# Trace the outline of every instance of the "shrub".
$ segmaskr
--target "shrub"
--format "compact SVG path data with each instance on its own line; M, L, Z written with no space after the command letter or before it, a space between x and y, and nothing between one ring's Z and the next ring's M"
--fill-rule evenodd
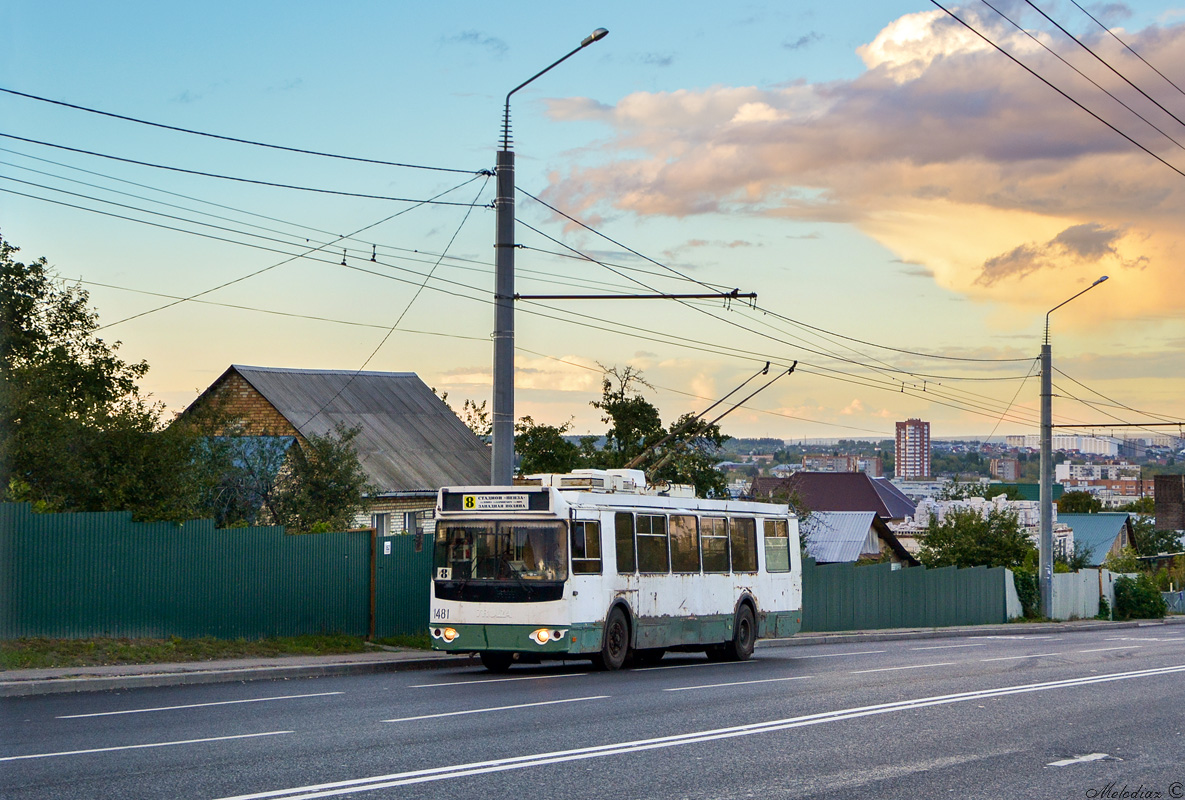
M1040 600L1037 576L1035 572L1018 569L1013 571L1014 583L1022 608L1024 618L1037 618L1040 614L1039 610Z
M1099 611L1095 618L1099 620L1111 620L1111 614L1110 605L1106 597L1100 595L1099 602Z
M1167 605L1152 579L1146 574L1141 574L1135 579L1124 576L1117 579L1114 586L1115 596L1115 611L1114 616L1115 620L1138 619L1161 619L1167 614Z

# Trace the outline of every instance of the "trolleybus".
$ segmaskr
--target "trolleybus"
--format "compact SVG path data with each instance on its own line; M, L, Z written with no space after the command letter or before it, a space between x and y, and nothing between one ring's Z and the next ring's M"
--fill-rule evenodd
M477 653L488 670L501 672L515 663L554 658L589 658L602 669L619 669L627 660L656 661L668 650L701 651L716 659L747 660L757 638L791 636L801 625L801 566L797 520L786 505L696 498L688 486L647 487L641 470L585 470L563 475L530 476L525 485L442 488L437 501L430 627L434 650Z

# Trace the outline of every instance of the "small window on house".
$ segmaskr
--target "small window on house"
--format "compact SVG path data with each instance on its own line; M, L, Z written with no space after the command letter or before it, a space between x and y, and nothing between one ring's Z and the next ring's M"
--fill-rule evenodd
M572 562L572 573L577 574L600 574L602 570L600 532L599 523L594 521L572 521L570 525L570 531Z
M735 518L730 521L732 564L732 572L757 572L757 557L756 524L753 518Z
M671 566L674 573L700 573L700 549L697 524L697 517L689 515L671 515L669 524L670 532Z
M637 566L635 546L635 535L633 513L619 512L615 514L615 536L617 571L620 574L627 574L636 572Z
M636 518L638 562L638 571L644 573L668 573L670 569L666 517L662 515L652 515L638 514Z
M700 520L703 555L703 572L708 573L728 573L730 566L728 528L726 518L704 518Z
M377 536L382 537L392 535L389 513L374 513L371 517L371 526L376 530Z
M771 572L786 572L790 570L790 557L788 527L788 521L784 519L768 519L764 521L765 553L766 571Z

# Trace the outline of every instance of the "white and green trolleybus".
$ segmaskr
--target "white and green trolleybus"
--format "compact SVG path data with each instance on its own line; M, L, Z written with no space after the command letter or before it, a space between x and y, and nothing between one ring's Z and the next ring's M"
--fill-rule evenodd
M751 656L756 638L785 637L798 632L801 622L801 566L797 520L785 505L743 501L700 499L683 486L647 487L641 470L586 470L563 475L532 476L522 485L441 488L437 504L430 628L435 650L477 653L488 670L504 671L517 661L533 663L547 658L590 658L603 669L619 669L630 657L639 662L658 660L668 650L706 652L711 658L744 660Z

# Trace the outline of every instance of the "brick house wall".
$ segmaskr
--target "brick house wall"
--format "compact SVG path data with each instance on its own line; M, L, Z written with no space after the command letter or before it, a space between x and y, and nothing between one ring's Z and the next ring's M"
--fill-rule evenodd
M206 394L231 418L242 422L242 435L263 436L300 436L296 429L256 390L241 376L233 372L225 376L208 390Z

